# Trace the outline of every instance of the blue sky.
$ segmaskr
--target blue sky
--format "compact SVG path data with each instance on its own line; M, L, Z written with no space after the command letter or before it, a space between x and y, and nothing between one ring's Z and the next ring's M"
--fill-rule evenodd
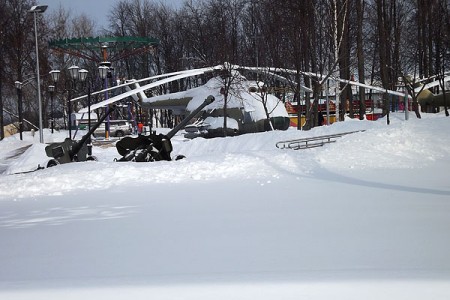
M107 16L112 6L119 1L111 0L47 0L39 0L37 4L45 5L49 5L48 12L50 12L57 9L60 5L64 8L73 12L73 15L84 13L90 17L95 19L98 26L101 27L106 26L107 22ZM170 0L166 1L160 0L165 3L171 4L175 7L180 7L184 0ZM155 0L155 2L159 2L159 0Z

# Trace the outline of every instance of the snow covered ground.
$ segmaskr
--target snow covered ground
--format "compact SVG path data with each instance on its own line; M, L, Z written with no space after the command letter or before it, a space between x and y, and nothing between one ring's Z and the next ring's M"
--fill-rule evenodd
M394 114L388 127L384 119L375 122L351 120L305 132L294 130L260 133L227 138L184 140L181 135L173 137L174 155L183 154L188 158L178 161L149 163L113 162L119 156L114 147L92 149L100 161L68 164L29 173L14 174L35 169L38 164L45 165L47 158L37 135L33 138L26 132L24 142L16 136L0 141L0 299L85 299L321 299L450 299L450 119L441 115L423 115L423 119L403 120L403 115ZM350 131L366 130L345 136L334 143L312 149L298 151L276 149L276 141ZM62 141L65 133L51 134L45 131L45 142ZM23 154L13 158L16 149L30 145Z

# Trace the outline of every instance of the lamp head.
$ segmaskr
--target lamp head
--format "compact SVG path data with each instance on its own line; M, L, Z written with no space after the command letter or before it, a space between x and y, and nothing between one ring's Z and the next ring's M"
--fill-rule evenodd
M31 13L44 13L48 7L48 5L35 5L37 6L32 6L28 12Z
M84 69L80 69L82 70L79 70L79 77L80 81L84 82L86 80L88 73L88 71Z
M51 76L54 83L55 83L59 80L60 74L60 70L53 70L49 72Z
M73 80L74 80L78 79L79 67L74 65L68 68L69 70L70 75Z
M99 74L102 79L105 79L107 76L109 69L109 67L104 65L100 65L98 69L99 69Z

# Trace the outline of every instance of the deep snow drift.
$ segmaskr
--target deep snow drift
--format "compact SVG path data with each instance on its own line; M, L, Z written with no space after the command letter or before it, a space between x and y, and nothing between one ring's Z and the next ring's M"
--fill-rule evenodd
M320 299L450 299L450 180L450 122L444 115L423 115L423 119L403 120L403 115L394 114L388 127L383 119L375 122L351 120L305 132L294 130L260 133L227 138L184 140L180 134L173 138L173 155L182 154L188 158L180 161L148 163L112 162L119 156L114 148L94 147L94 153L100 161L68 164L24 174L15 173L32 170L46 162L44 147L28 135L22 143L17 136L0 141L0 241L0 299ZM324 147L298 151L277 149L274 143L284 140L357 130L365 131L347 135ZM46 132L45 142L62 141L64 133L51 135ZM17 149L32 144L20 157L11 158Z

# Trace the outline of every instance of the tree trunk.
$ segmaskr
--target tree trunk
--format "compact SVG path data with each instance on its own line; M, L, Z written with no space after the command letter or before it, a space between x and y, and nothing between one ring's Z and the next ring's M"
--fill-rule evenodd
M377 16L378 38L379 50L380 66L380 70L381 80L384 88L388 89L389 87L388 69L389 65L387 46L390 44L387 37L386 26L388 26L386 18L386 13L385 2L382 0L376 0L377 10ZM383 108L383 115L387 115L387 124L390 125L389 114L389 107L388 98L385 93L383 96L384 103Z
M4 126L3 109L3 103L2 86L2 82L3 78L2 77L2 73L0 69L0 140L3 140L5 136L4 130ZM1 54L0 56L1 58Z
M360 83L365 83L365 69L364 71L365 64L364 60L363 37L363 27L364 5L364 0L356 0L357 22L357 50L358 72L358 78ZM366 108L365 105L365 88L361 87L359 89L359 119L363 121Z

